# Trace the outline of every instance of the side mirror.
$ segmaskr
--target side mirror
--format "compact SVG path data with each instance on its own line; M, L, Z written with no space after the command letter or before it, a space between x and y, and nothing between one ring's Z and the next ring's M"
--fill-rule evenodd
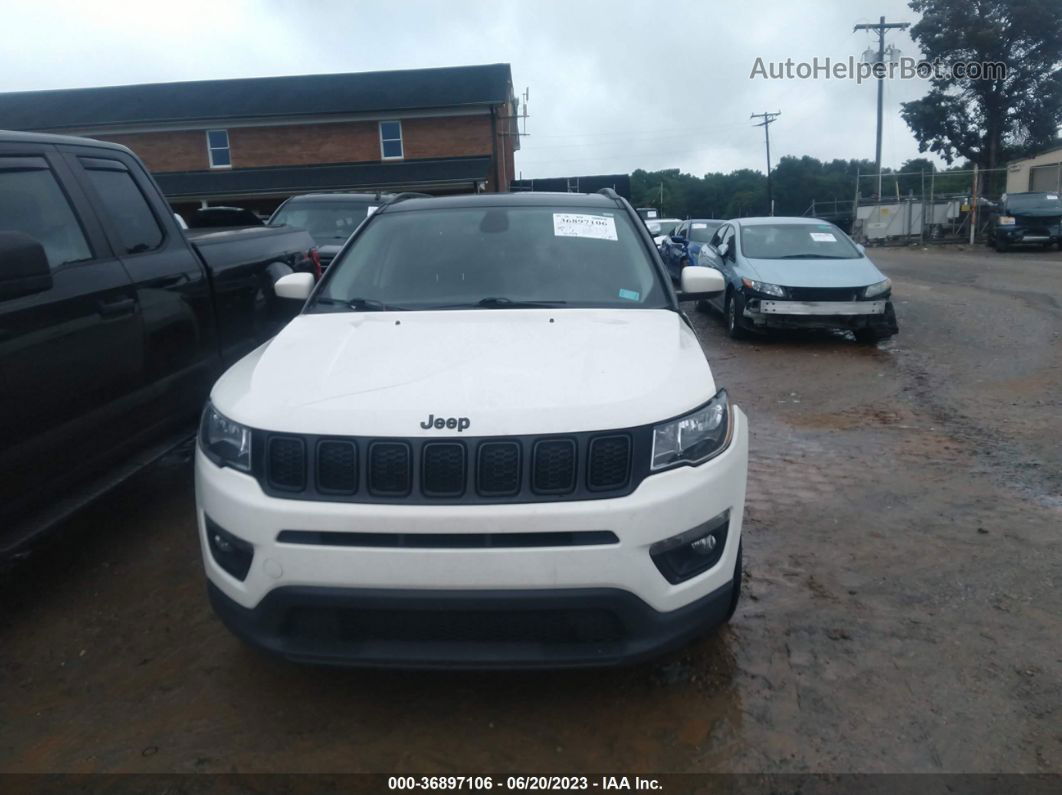
M274 290L277 297L305 301L309 296L314 286L314 277L312 273L298 272L284 275L274 283Z
M716 270L708 267L691 265L682 269L680 279L680 286L679 299L684 300L697 300L714 296L725 291L726 285L723 276Z
M0 231L0 300L6 300L47 291L54 285L47 255L42 245L34 238L21 232L11 231Z
M861 256L866 256L866 249L862 244L856 243L855 246L857 250Z
M678 235L672 235L670 239L673 243L681 245L686 244L686 238Z
M723 243L716 249L720 257L725 258L729 251L729 243Z

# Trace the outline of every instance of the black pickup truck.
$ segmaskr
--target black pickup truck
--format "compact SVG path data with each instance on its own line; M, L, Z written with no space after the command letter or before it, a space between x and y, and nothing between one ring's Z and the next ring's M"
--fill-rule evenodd
M315 270L314 240L302 228L282 227L182 231L159 189L138 158L125 147L86 139L0 131L0 557L18 548L63 517L189 437L213 381L231 363L275 334L300 307L274 295L273 282L289 272Z

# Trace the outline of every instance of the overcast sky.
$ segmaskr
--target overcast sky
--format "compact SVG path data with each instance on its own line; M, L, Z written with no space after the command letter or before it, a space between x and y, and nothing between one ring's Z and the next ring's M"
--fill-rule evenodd
M516 91L530 90L529 117L515 165L525 178L676 168L698 175L741 168L765 169L763 129L751 127L750 112L782 111L771 129L772 161L785 154L874 159L875 83L831 80L773 81L749 78L757 57L769 61L858 58L874 41L870 34L851 31L856 22L918 21L904 0L726 0L679 0L650 3L627 0L393 0L387 3L352 0L187 0L163 3L98 0L65 3L0 0L5 32L0 58L0 91L326 72L362 71L502 62L511 63ZM916 143L899 115L899 103L925 94L925 82L896 80L886 83L882 164L893 167L918 154ZM907 33L896 31L888 39L906 55L919 55Z

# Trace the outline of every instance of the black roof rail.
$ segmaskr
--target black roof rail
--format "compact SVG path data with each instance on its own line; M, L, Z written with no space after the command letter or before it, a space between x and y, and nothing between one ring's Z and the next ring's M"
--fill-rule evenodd
M403 192L393 196L385 202L384 206L388 206L408 199L419 198L432 198L432 196L428 194L416 192Z
M614 200L618 200L621 198L618 194L613 188L609 187L604 187L595 192L606 197Z

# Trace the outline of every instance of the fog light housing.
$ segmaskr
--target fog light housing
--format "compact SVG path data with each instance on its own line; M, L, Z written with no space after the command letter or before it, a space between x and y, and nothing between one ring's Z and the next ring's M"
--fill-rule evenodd
M254 550L252 545L222 528L209 517L205 516L205 522L207 538L212 558L224 570L239 581L243 581L248 574L253 558Z
M680 583L706 571L718 563L724 551L729 527L729 509L704 523L673 537L654 543L649 550L653 562L664 577L672 584Z

